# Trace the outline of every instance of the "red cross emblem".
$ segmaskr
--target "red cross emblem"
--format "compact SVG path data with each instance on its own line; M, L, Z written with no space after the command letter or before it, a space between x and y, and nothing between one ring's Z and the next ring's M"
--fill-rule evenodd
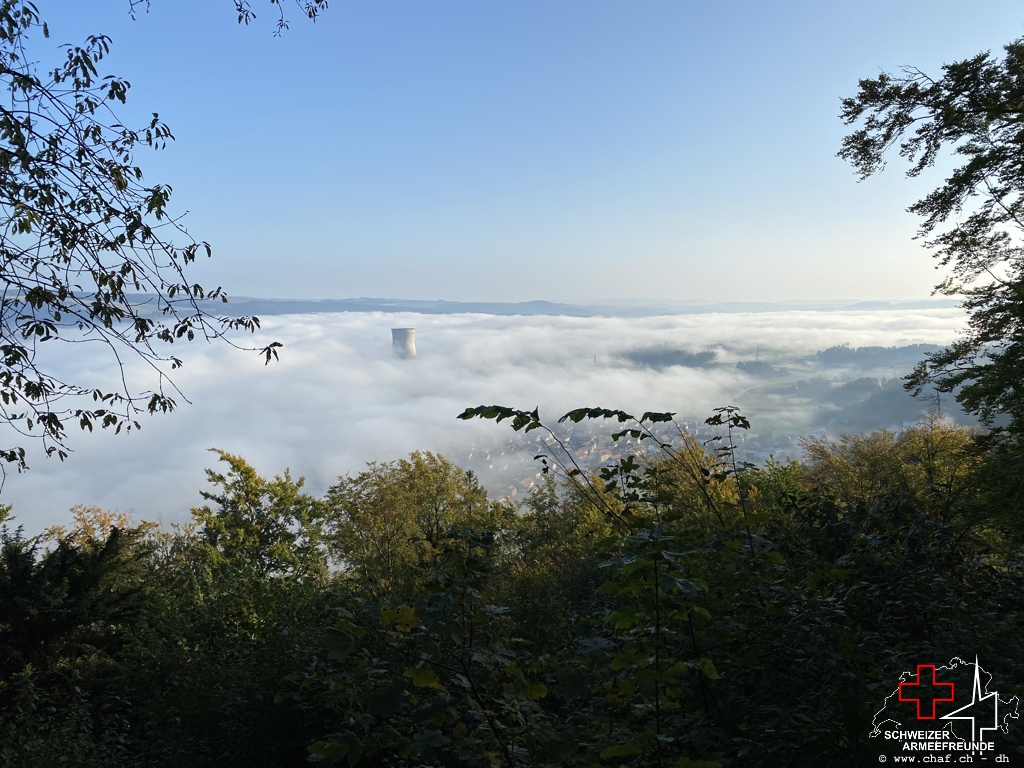
M934 664L918 664L916 670L917 679L913 682L901 682L898 686L898 698L900 702L916 702L917 720L936 720L936 703L941 702L954 702L954 684L950 682L937 682L936 677L936 668ZM930 713L922 715L922 702ZM922 670L930 670L930 682Z

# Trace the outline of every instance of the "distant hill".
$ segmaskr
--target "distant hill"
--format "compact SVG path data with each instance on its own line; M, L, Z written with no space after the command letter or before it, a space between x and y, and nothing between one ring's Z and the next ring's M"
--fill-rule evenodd
M272 315L341 312L364 312L442 314L474 313L496 315L539 315L589 317L644 317L687 314L803 311L869 311L955 307L959 304L954 300L934 300L891 302L832 301L820 302L685 302L617 301L606 304L582 305L544 301L512 302L471 302L374 298L355 298L312 300L235 297L227 304L216 302L200 302L204 307L214 314L236 317L246 315L268 316ZM140 294L132 297L132 301L142 304L149 302L153 297Z
M695 367L703 367L713 362L716 354L712 351L691 352L663 347L653 347L629 351L621 354L622 358L639 366L657 369L661 369L672 366Z
M913 365L924 359L926 354L939 351L943 347L932 344L914 344L905 346L893 347L870 346L855 348L847 346L838 346L819 351L815 354L815 360L820 364L831 367L854 366L864 368Z
M741 371L753 377L760 378L785 378L790 375L789 370L785 368L776 368L763 361L755 360L753 361L741 361L737 363L736 368Z

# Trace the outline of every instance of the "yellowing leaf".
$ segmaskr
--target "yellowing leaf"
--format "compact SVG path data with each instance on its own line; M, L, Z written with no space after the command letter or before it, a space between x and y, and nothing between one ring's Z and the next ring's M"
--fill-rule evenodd
M539 682L534 682L526 689L526 696L531 700L536 700L544 697L547 693L547 686Z
M396 609L386 606L381 606L381 615L384 622L393 626L397 631L404 632L410 632L412 628L422 622L415 614L415 608L410 605L403 605Z
M431 670L425 667L412 667L405 670L404 676L410 678L414 685L418 687L441 688L437 675Z
M600 757L603 759L633 755L641 753L639 747L633 744L628 744L624 745L619 745L607 748L600 753Z

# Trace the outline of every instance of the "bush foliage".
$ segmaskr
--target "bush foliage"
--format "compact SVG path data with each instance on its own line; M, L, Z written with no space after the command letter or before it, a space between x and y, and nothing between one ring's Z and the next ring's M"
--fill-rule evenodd
M633 451L599 472L580 472L568 453L541 457L544 479L522 504L490 501L474 477L436 454L419 453L339 479L324 498L314 498L290 474L265 479L241 458L219 451L205 506L193 510L191 523L168 531L93 509L75 508L75 526L28 539L7 520L0 544L0 765L206 766L377 765L466 766L859 766L878 759L868 737L873 717L901 672L916 661L976 653L1000 673L1000 690L1012 695L1024 677L1019 635L1024 594L1013 474L1002 456L964 430L933 419L903 433L806 442L806 460L745 469L733 457L728 434L747 422L731 408L714 416L726 439L704 447L684 435L665 445L647 429L670 415L583 409L568 419L611 419ZM508 419L519 429L545 429L537 414L481 406L463 416Z

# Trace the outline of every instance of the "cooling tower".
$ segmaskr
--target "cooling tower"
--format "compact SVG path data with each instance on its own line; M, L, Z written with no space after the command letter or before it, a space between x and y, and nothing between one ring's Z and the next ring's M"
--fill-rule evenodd
M393 344L393 351L399 357L404 359L415 358L417 355L415 344L415 328L392 328Z

